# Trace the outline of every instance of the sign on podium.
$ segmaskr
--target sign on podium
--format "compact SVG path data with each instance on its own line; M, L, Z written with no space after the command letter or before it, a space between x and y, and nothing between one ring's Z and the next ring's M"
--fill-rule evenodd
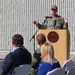
M63 66L64 62L69 58L69 37L68 30L63 29L65 30L46 30L42 29L37 32L39 33L37 34L42 33L46 36L47 42L51 43L52 44L54 48L54 52L55 58L59 61L61 66Z

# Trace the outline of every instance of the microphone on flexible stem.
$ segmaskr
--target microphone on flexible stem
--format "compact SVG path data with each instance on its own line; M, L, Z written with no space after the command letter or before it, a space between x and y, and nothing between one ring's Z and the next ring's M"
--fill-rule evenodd
M38 30L37 30L29 41L30 43L32 39L35 38L36 33L37 35Z
M54 20L54 30L56 25L56 20Z
M37 34L38 30L37 30L29 41L30 43L33 38L34 40L34 53L35 51L35 35Z

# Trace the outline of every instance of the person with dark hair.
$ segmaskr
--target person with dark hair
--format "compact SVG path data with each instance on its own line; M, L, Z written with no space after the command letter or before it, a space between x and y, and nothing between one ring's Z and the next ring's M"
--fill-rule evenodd
M41 55L40 50L42 45L46 42L46 38L44 34L41 33L37 35L36 38L37 42L39 46L35 51L33 54L32 61L32 67L30 72L29 75L36 75L38 70L39 65L41 61L41 56L40 58Z
M22 41L24 40L22 36L18 34L17 34L13 36L12 39L12 44L15 44L17 46L22 46L24 42Z
M13 51L8 54L7 55L5 58L4 62L2 66L3 71L1 75L7 75L7 74L11 75L12 71L13 73L14 68L19 66L20 65L27 64L31 64L31 55L29 51L28 53L28 51L23 45L24 41L23 37L19 34L15 34L12 38Z
M58 10L58 7L56 5L52 5L50 10L51 14L51 16L46 16L46 18L42 24L41 24L37 21L33 21L33 22L38 28L39 29L68 29L68 19L67 18L65 19L57 14Z

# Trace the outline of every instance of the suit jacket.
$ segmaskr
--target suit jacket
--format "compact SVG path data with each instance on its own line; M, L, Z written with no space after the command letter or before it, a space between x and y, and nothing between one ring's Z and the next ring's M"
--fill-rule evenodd
M8 75L6 74L10 73L11 70L12 72L14 68L20 65L25 64L31 64L31 55L27 50L26 48L22 47L21 47L17 49L12 52L9 53L5 58L4 62L2 66L3 71L1 75Z

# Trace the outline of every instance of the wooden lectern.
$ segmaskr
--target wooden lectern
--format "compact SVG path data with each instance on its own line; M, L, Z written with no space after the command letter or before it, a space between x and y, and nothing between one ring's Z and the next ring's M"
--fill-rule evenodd
M55 57L60 63L61 67L62 67L64 63L69 57L69 39L68 30L62 29L64 30L46 30L42 29L37 32L39 33L37 34L42 33L46 36L47 42L49 42L53 45L54 49L54 53Z

